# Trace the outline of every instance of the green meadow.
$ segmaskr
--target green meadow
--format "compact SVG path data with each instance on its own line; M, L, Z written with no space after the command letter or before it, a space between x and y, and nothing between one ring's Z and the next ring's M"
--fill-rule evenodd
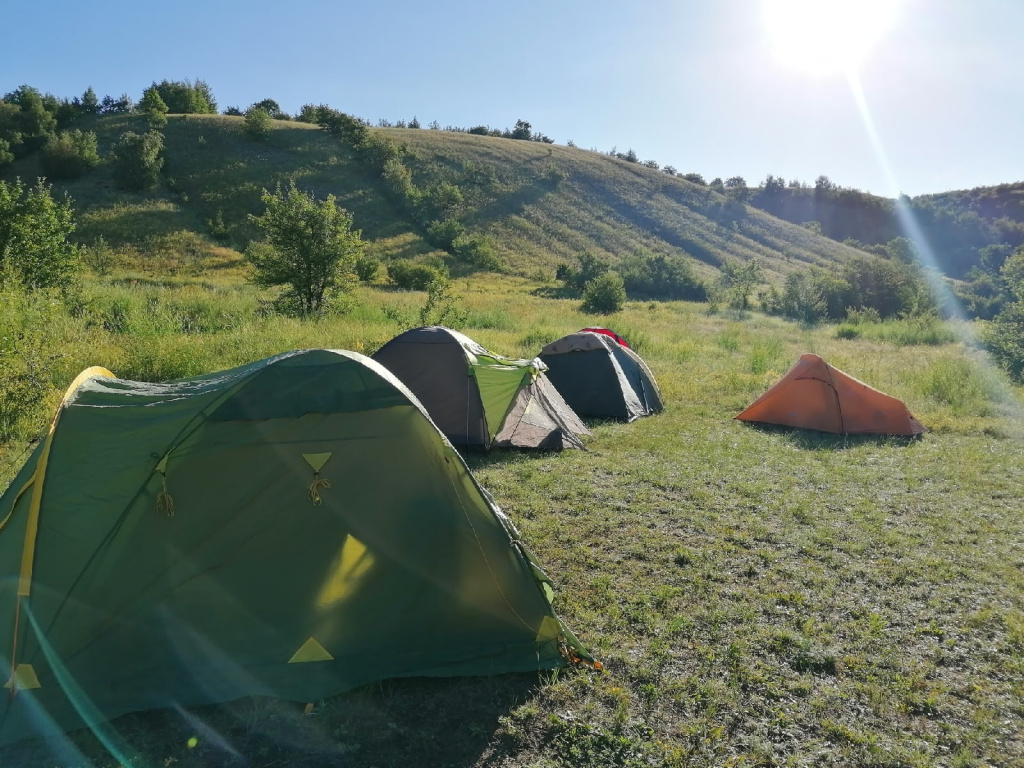
M971 341L971 327L916 320L809 327L764 315L680 302L632 302L610 318L581 314L577 300L549 298L554 284L519 276L482 274L453 280L451 289L468 318L462 330L501 355L533 357L545 343L589 324L608 324L626 337L651 366L663 390L666 412L628 424L593 423L587 451L536 454L500 451L466 457L473 471L520 530L556 585L556 610L604 665L498 678L385 681L320 702L306 715L302 704L255 697L219 706L138 713L113 721L117 742L105 745L89 732L71 733L62 753L34 741L0 750L2 766L367 766L936 766L1006 766L1024 764L1024 426L1022 389L1007 384ZM5 382L0 417L7 440L0 448L0 482L8 483L75 373L98 364L125 378L163 380L223 369L293 348L328 347L371 353L406 326L418 325L426 294L396 291L382 284L359 286L352 309L314 321L289 320L267 311L267 296L241 282L237 261L206 252L189 263L179 248L162 268L122 250L110 275L89 277L67 302L4 293L0 318L17 336L29 373ZM930 431L917 440L834 436L744 425L732 417L781 376L802 352L817 352L835 366L904 401ZM18 408L18 387L42 390L41 404Z

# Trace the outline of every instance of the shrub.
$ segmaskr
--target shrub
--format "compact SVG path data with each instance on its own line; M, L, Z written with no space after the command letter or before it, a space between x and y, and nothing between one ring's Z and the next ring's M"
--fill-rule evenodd
M53 200L50 187L40 180L34 188L25 188L18 179L10 185L0 180L0 284L13 283L30 290L50 287L67 288L73 283L79 266L79 249L67 240L75 228L70 198L66 198L61 204Z
M114 178L119 188L135 191L145 191L156 186L159 180L159 175L164 163L163 152L163 135L153 130L142 135L129 131L122 135L112 149Z
M362 253L355 261L354 270L357 277L361 282L371 282L377 277L381 263L379 259Z
M49 296L42 294L30 294L14 287L0 288L0 328L5 329L0 335L0 443L26 438L44 419L44 402L52 387L50 379L54 362L63 355L53 350L61 347L52 330L59 322L58 304Z
M676 255L661 255L637 254L624 260L620 271L626 290L631 297L653 299L703 301L707 301L707 289L703 282L694 276L690 263L684 257Z
M1024 302L1019 301L1009 305L991 322L984 327L983 338L991 354L999 364L1016 383L1024 383Z
M465 233L465 227L455 219L446 219L432 221L427 227L427 239L433 246L454 254L454 242Z
M563 281L567 289L576 296L581 296L586 284L610 270L610 265L604 260L599 258L588 252L582 252L577 257L579 269L566 264L559 265L556 270L556 279Z
M858 257L851 260L845 268L843 277L850 286L849 306L874 308L883 319L901 314L919 313L931 308L934 304L920 271L913 265L876 257Z
M63 131L49 138L43 148L41 158L42 169L47 177L53 179L73 179L81 176L100 163L95 133L76 129L69 131Z
M452 248L453 253L460 261L483 270L499 271L501 265L489 241L481 236L460 235L453 243Z
M427 290L431 283L447 277L442 271L435 267L425 264L419 264L406 260L397 260L388 264L388 275L390 282L403 290Z
M618 273L609 271L604 273L590 281L584 286L581 308L584 312L604 314L608 314L620 311L623 307L627 297L622 278Z
M118 256L101 235L92 245L83 249L82 258L86 265L96 274L100 276L107 276L118 263Z
M271 116L267 110L259 107L255 107L248 110L245 117L243 130L248 137L256 141L264 141L269 137L271 129Z

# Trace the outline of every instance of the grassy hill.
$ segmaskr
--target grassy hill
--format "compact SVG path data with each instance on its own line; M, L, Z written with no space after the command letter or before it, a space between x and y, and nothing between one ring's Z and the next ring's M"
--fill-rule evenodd
M712 275L724 259L761 259L769 275L777 277L805 264L835 264L856 251L749 207L732 202L708 189L640 165L582 149L441 131L401 129L376 129L409 148L406 162L420 187L442 182L459 184L467 201L463 219L470 232L488 235L504 268L516 274L553 273L555 266L586 250L614 262L637 251L686 254L701 274ZM372 250L386 259L419 256L435 250L423 240L421 229L390 202L379 176L365 168L346 145L310 124L275 121L268 142L253 142L243 134L243 118L211 115L171 116L165 130L166 162L162 187L149 194L133 194L115 190L109 168L99 168L80 180L56 186L74 197L79 223L77 238L88 244L101 237L130 256L143 253L161 269L205 259L213 266L231 266L250 239L258 236L246 215L261 212L260 190L294 180L299 187L322 196L331 193L354 214L355 224L374 245ZM82 126L97 131L102 155L123 131L146 129L140 117L102 117ZM39 173L38 160L30 156L13 165L6 175L32 178Z

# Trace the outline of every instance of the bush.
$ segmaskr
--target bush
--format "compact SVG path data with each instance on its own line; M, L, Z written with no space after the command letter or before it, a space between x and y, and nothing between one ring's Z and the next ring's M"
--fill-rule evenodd
M560 264L556 270L556 279L563 281L567 290L577 296L581 296L586 284L609 271L611 266L605 261L586 251L577 256L579 270L567 264Z
M381 263L377 258L362 254L357 258L354 266L354 270L357 277L361 282L371 282L377 277Z
M436 247L454 254L454 242L465 233L465 227L455 219L433 220L427 227L427 240Z
M45 337L45 330L50 320L47 309L48 302L30 298L20 291L0 288L0 324L6 330L0 337L0 444L29 436L34 424L42 420L41 405L50 388L46 375L48 341Z
M122 135L112 149L114 180L120 188L133 191L143 191L154 188L157 184L164 161L163 152L163 135L153 130L142 135L129 131Z
M246 114L245 117L243 130L248 137L256 141L264 141L269 137L271 130L271 117L267 110L260 108L250 108Z
M901 314L915 314L930 309L934 304L920 271L913 265L876 257L859 257L851 260L845 268L843 277L850 287L848 306L874 308L883 319Z
M461 235L454 240L452 251L460 261L483 270L499 271L501 265L489 241L481 236Z
M446 275L438 268L425 264L419 264L406 260L392 261L388 266L388 276L391 283L403 290L427 290L432 282L445 279Z
M683 257L676 255L661 255L637 254L624 260L621 271L625 288L630 297L669 300L707 301L707 289L703 282L694 276L689 262Z
M1013 381L1024 384L1024 302L1018 301L1009 305L991 322L984 327L983 339L992 355Z
M42 150L41 163L44 174L51 179L71 179L80 177L100 163L95 133L75 129L70 131L63 131L48 139Z
M92 245L85 248L82 253L82 258L86 265L96 274L100 276L106 276L117 266L118 256L101 235Z
M581 309L585 312L591 313L608 314L620 311L623 307L627 297L622 277L618 273L609 271L604 273L587 283L584 288Z
M74 282L79 266L79 249L67 240L75 228L71 201L67 196L61 204L53 200L50 187L40 180L34 188L25 188L17 178L11 185L0 180L0 287L11 282L29 290L55 287L65 289Z

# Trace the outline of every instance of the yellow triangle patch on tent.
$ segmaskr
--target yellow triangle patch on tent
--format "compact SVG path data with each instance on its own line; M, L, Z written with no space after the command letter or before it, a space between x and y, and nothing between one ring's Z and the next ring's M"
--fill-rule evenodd
M11 677L5 685L4 688L11 690L28 690L42 687L32 665L20 663L16 667Z
M294 663L298 663L333 660L334 658L315 638L310 637L295 653L288 662L289 664Z
M554 618L550 616L544 616L536 637L536 642L546 642L557 638L561 633L561 628L558 621Z
M316 453L302 454L307 463L310 465L315 472L319 472L333 454L330 451L325 453Z

